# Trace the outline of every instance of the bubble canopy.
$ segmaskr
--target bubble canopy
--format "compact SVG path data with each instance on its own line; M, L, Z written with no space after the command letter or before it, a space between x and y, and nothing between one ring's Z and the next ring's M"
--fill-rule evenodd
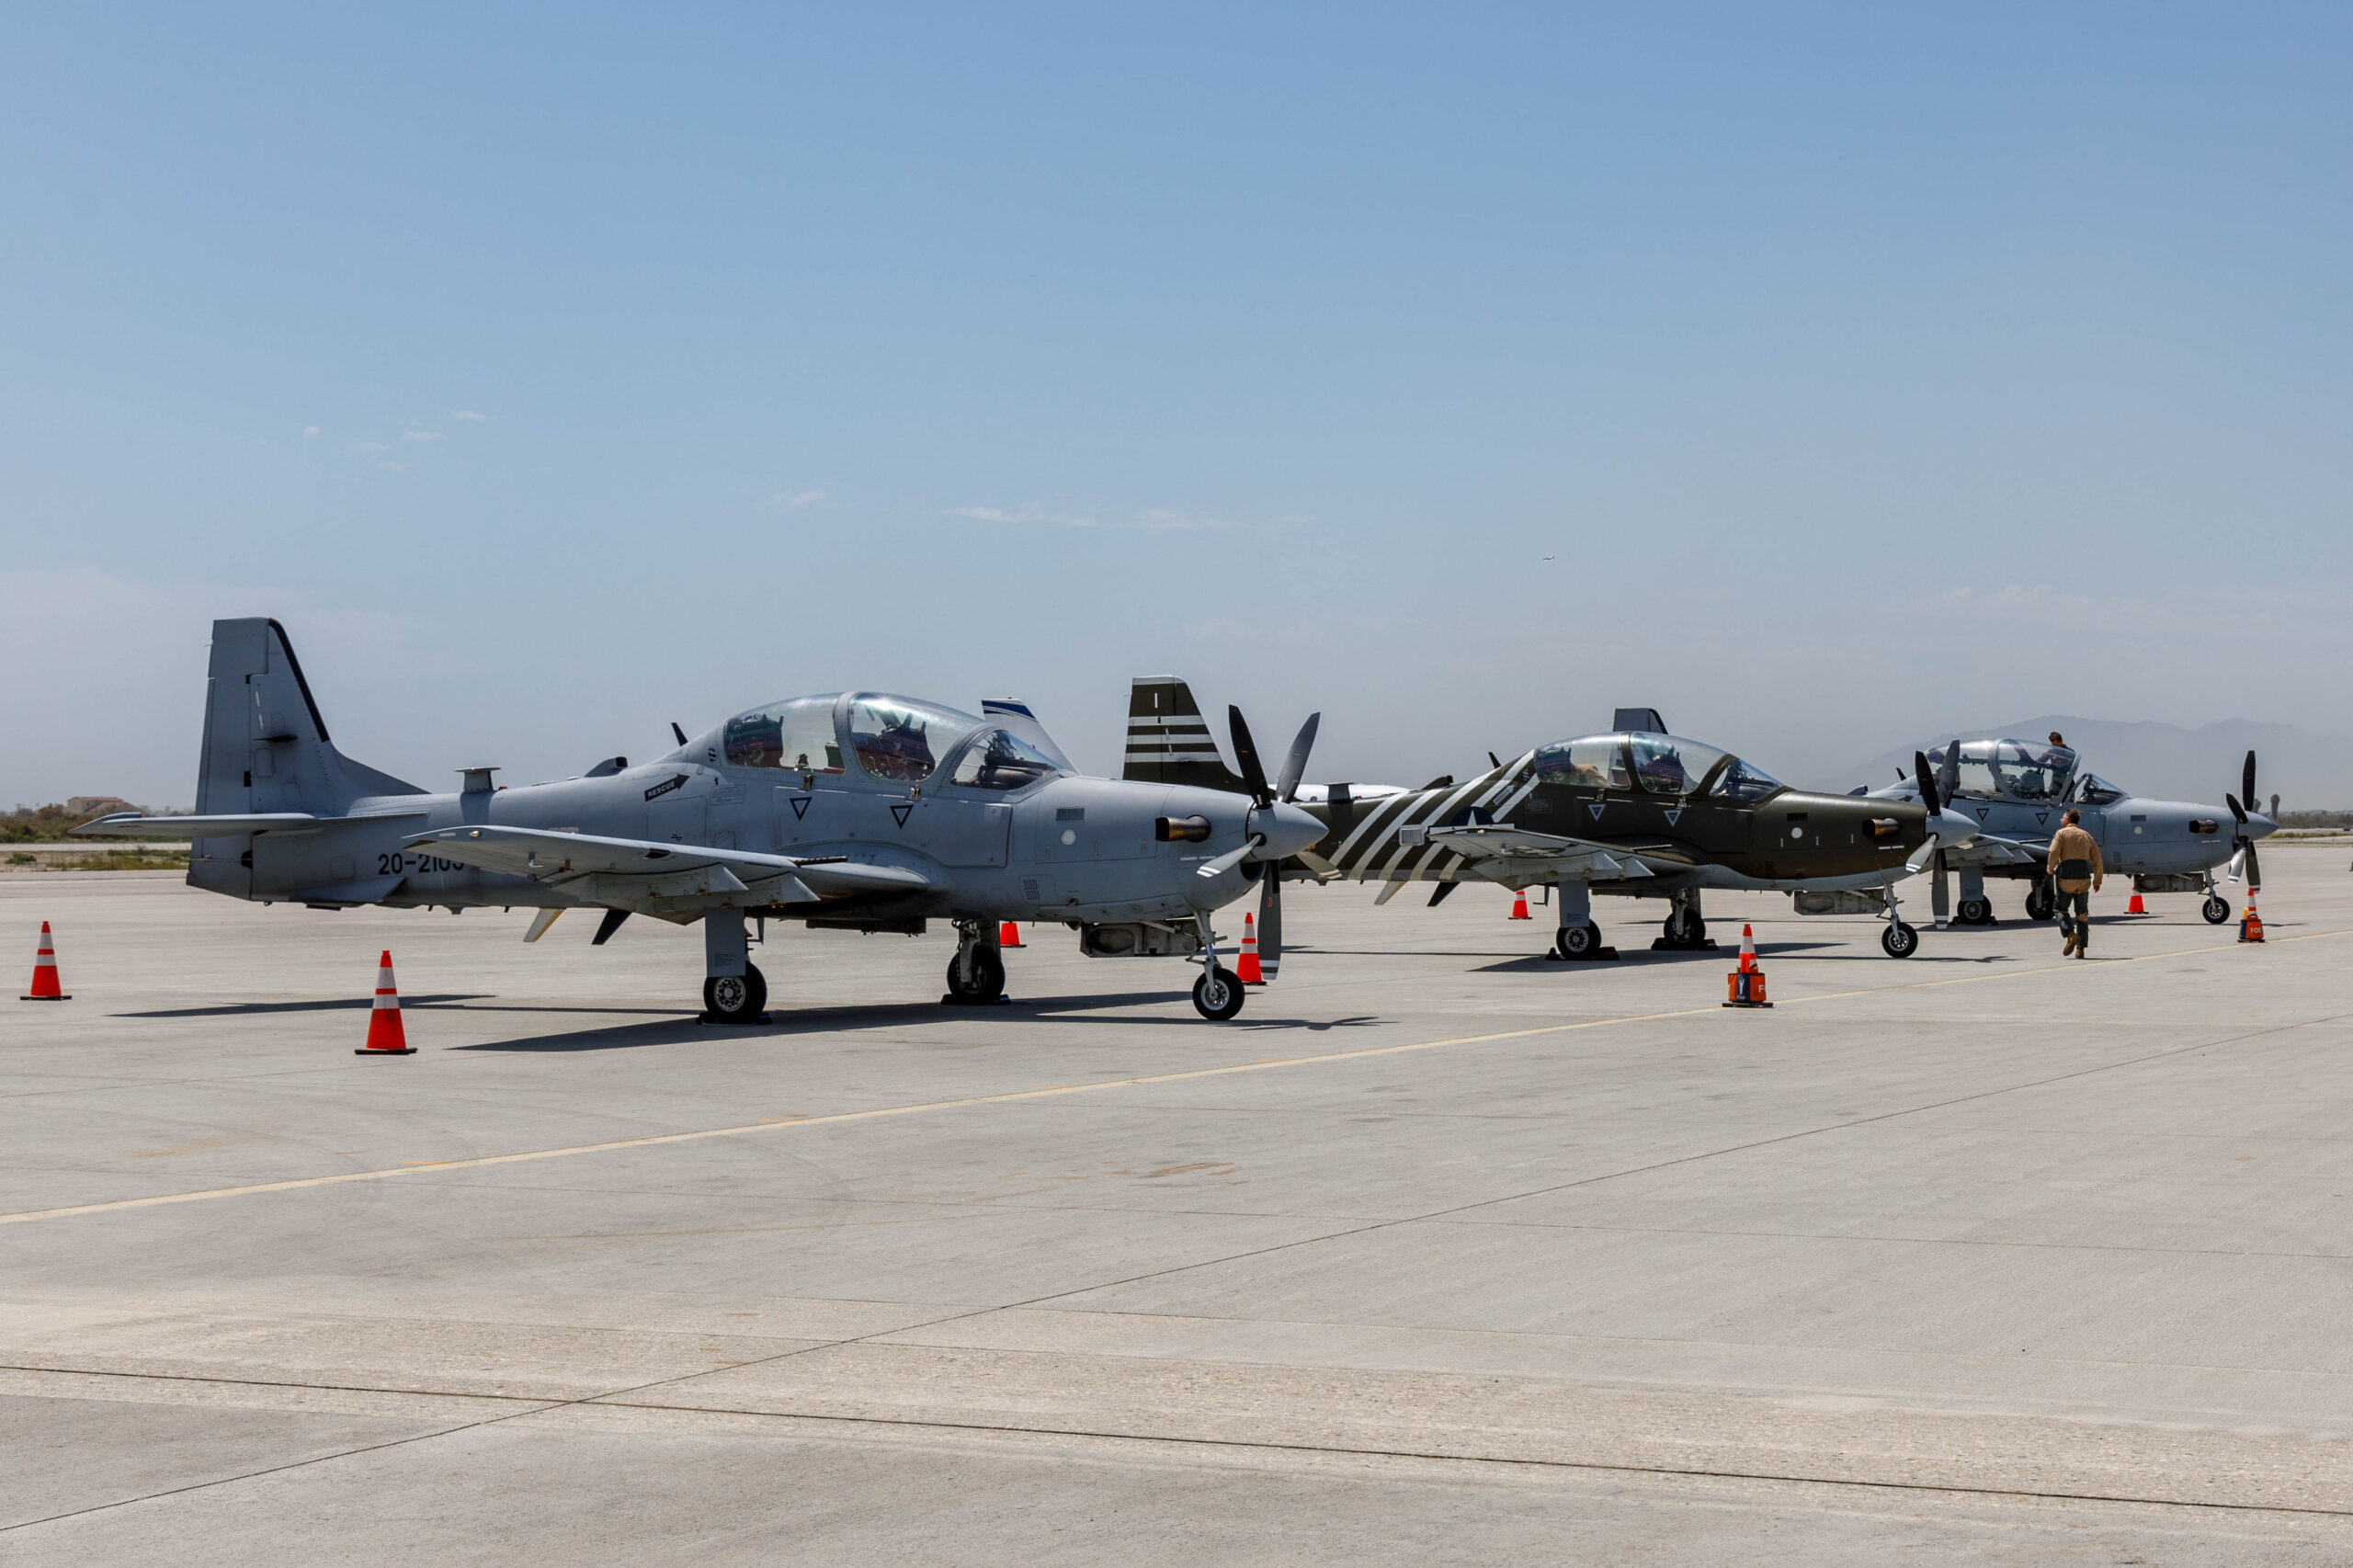
M918 783L931 778L963 745L965 753L945 782L985 790L1011 790L1060 771L1053 763L1022 742L977 716L928 701L882 692L818 694L765 705L728 719L721 734L726 765L842 776L854 770L870 778L894 783Z
M1680 797L1702 792L1708 797L1746 801L1760 801L1787 788L1764 771L1722 750L1688 739L1649 733L1619 733L1558 742L1537 750L1534 765L1540 784L1594 790L1632 790L1650 795Z
M1957 793L1980 798L2000 797L2035 802L2056 801L2066 798L2077 766L2077 754L2062 744L2043 744L2011 739L1961 741L1926 753L1930 767L1942 771L1951 746L1957 745L1958 755L1953 771Z

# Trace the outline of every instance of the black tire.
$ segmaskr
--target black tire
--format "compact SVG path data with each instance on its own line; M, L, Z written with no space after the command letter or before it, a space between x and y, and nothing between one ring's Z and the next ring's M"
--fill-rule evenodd
M1913 956L1918 950L1919 941L1916 928L1907 924L1899 923L1882 930L1881 947L1889 957L1902 959Z
M2056 897L2047 883L2038 883L2031 888L2026 898L2025 911L2029 918L2038 921L2051 920L2055 913Z
M947 982L949 994L961 1000L994 1002L1003 992L1006 972L998 949L983 946L974 952L972 967L973 976L969 986L961 980L958 960L951 958L948 966Z
M726 1024L748 1024L756 1022L765 1010L767 994L764 976L757 967L747 962L743 977L707 976L702 994L706 1017Z
M1588 924L1581 926L1560 928L1556 934L1555 949L1563 960L1578 960L1591 959L1598 951L1601 945L1600 934L1597 926Z
M1230 1020L1241 1012L1245 997L1245 989L1233 974L1221 966L1213 973L1199 976L1195 983L1192 994L1193 1004L1203 1017L1217 1021Z
M1965 899L1961 902L1958 907L1959 922L1968 925L1986 925L1992 923L1989 901L1982 899Z
M2211 894L2201 905L2201 913L2207 923L2217 925L2226 922L2230 916L2230 904L2218 894Z

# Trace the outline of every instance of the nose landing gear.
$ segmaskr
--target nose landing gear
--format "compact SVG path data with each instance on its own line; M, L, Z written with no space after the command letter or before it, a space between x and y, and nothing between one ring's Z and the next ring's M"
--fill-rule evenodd
M1201 942L1203 972L1192 987L1193 1005L1203 1017L1213 1021L1228 1021L1239 1014L1246 995L1237 976L1219 965L1210 915L1202 915L1199 921Z

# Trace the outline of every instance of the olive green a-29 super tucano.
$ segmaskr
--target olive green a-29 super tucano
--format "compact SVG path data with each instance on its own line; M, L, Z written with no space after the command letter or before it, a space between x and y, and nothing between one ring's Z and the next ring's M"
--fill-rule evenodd
M1558 928L1550 955L1566 960L1612 956L1591 915L1593 893L1659 899L1669 904L1656 948L1690 950L1711 947L1700 903L1704 889L1791 892L1804 913L1885 911L1883 950L1907 958L1918 949L1917 930L1898 917L1893 884L1932 866L1938 852L1974 841L1981 824L1930 801L1910 802L1793 790L1730 752L1667 733L1655 710L1619 709L1612 731L1543 744L1464 781L1442 777L1423 787L1359 800L1349 784L1333 783L1297 802L1328 826L1323 840L1279 864L1283 879L1383 882L1381 903L1411 882L1433 882L1433 906L1465 881L1550 889ZM1239 790L1185 681L1154 676L1133 681L1124 778ZM1262 909L1279 920L1279 903L1271 887L1262 889Z

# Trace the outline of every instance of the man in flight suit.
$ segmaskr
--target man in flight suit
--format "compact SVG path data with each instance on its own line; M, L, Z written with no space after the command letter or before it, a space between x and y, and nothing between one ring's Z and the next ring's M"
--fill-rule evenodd
M2052 838L2046 869L2054 880L2058 917L2065 938L2062 953L2087 959L2088 937L2088 892L2098 890L2105 874L2097 843L2080 824L2079 812L2071 807L2063 813L2062 828Z

